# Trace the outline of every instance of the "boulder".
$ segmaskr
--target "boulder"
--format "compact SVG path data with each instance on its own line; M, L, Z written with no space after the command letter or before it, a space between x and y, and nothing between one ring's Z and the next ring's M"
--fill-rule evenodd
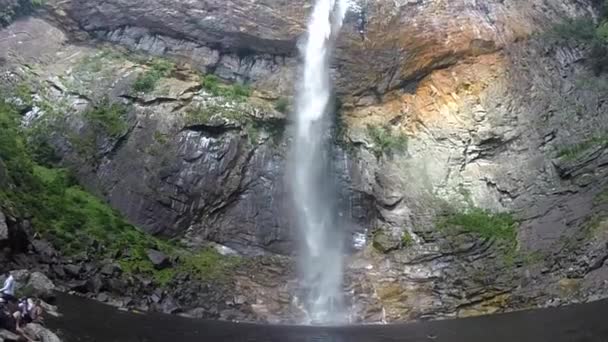
M73 264L69 264L64 266L63 267L63 268L66 274L71 276L74 277L78 277L82 270L82 267L78 265Z
M41 256L45 258L47 258L47 263L52 258L57 255L56 251L55 250L49 242L42 240L33 240L31 243L35 252Z
M46 299L50 299L54 298L54 292L56 288L54 283L45 275L39 272L34 272L30 274L27 284L26 283L25 287L33 292L30 293L34 296Z
M24 332L28 335L32 337L41 342L61 342L61 339L55 334L41 325L34 323L29 323L24 328Z
M71 282L67 284L68 289L72 290L70 291L75 291L80 293L84 293L88 292L87 284L87 280L77 280Z
M150 261L151 261L155 268L159 270L167 268L171 266L171 263L168 257L163 253L157 250L151 249L147 250L147 255Z
M56 288L55 284L45 275L40 272L31 272L28 270L15 270L10 272L13 276L15 280L15 288L17 295L23 295L39 297L48 300L55 298L54 292ZM3 275L0 279L0 283L4 282L5 278Z
M100 292L103 287L103 283L99 275L95 275L86 281L86 288L88 292L92 293L96 293Z
M173 314L178 312L182 310L181 309L175 302L172 297L167 297L161 302L160 307L161 311L164 313L169 314Z
M113 263L108 263L110 264L105 264L100 270L101 274L105 275L106 276L112 276L119 275L122 271L121 267L117 264Z
M64 268L59 265L52 265L51 268L51 270L58 278L63 279L66 277L66 272L65 274Z
M4 329L0 329L0 341L19 341L20 339L20 337L14 333L10 331Z
M103 302L107 302L109 299L109 295L107 293L101 292L103 293L98 294L96 298L98 301Z

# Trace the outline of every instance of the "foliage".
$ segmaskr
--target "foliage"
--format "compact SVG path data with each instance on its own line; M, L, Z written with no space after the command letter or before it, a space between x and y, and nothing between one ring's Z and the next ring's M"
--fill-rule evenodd
M371 150L378 158L385 154L393 153L396 151L403 151L407 149L407 136L401 132L395 133L390 128L370 125L367 125L367 133L372 142Z
M169 141L167 135L159 131L155 131L154 134L154 140L158 143L162 145L166 145L168 142Z
M225 258L213 250L205 250L193 253L141 232L127 222L104 202L81 188L67 170L59 168L51 168L39 165L34 161L26 143L25 135L20 126L20 115L12 105L0 100L0 157L6 169L12 188L0 188L0 206L15 215L23 217L29 217L35 230L66 255L85 253L94 258L117 258L126 273L145 274L151 276L161 285L168 283L177 272L187 272L198 279L220 280L227 267L237 267L239 259ZM174 268L166 270L155 270L146 253L151 248L162 251L177 260Z
M189 109L186 113L186 123L189 125L202 125L209 124L214 117L226 119L242 123L247 120L246 115L242 112L235 109L219 105L203 105Z
M24 82L18 85L15 89L15 94L22 102L22 104L26 107L31 107L33 104L33 100L32 91L28 84Z
M110 102L106 97L96 105L84 113L84 117L91 125L96 132L112 137L123 135L127 128L126 116L128 111L128 107L122 104Z
M445 228L456 227L465 232L474 233L484 238L491 239L495 239L510 243L514 243L516 239L516 222L510 213L493 213L487 210L477 208L473 208L462 212L456 212L448 214L439 224L439 227Z
M287 98L281 97L275 103L274 108L278 111L286 114L289 108L289 102Z
M402 247L409 247L413 245L414 244L414 240L412 236L408 231L404 231L401 237L401 243Z
M219 96L241 102L248 98L251 94L251 90L248 86L244 85L236 84L233 85L223 84L219 78L215 75L209 74L201 77L200 83L202 87L214 96Z
M602 135L596 135L584 141L574 145L561 148L558 152L557 157L566 160L574 160L581 156L581 154L593 147L597 146L608 145L608 135L604 134Z
M145 93L154 90L159 80L170 75L174 71L175 65L167 60L157 59L152 61L148 70L140 74L137 78L132 88L137 92L141 92Z

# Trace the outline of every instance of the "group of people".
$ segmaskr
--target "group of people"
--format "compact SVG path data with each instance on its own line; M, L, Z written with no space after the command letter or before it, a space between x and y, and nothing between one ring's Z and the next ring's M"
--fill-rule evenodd
M43 318L42 315L43 311L40 299L26 298L17 299L15 296L15 278L8 272L4 285L0 290L0 307L4 315L4 318L9 322L3 322L3 327L13 331L19 334L28 340L32 341L24 332L22 328L27 324L34 322L41 323Z

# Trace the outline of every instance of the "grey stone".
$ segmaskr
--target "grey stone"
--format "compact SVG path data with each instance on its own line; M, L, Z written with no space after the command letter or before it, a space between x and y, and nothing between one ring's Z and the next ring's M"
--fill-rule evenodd
M112 276L119 275L122 271L120 265L113 263L109 263L104 265L103 265L101 269L100 270L101 274L108 276Z
M40 240L37 239L32 241L31 242L35 252L47 259L50 263L50 258L53 258L57 253L50 243L48 241Z
M166 297L161 303L160 305L163 313L172 314L176 313L182 309L175 303L174 299L170 297Z
M91 293L96 294L94 293L98 293L102 290L103 286L103 282L100 277L99 275L94 275L87 280L86 281L86 290Z
M106 293L102 293L104 292L100 293L99 293L96 298L98 301L105 302L109 300L109 295Z
M82 270L82 267L79 265L73 264L69 264L63 266L65 273L71 276L72 277L78 277L80 274Z
M25 287L29 289L33 292L32 295L43 298L45 300L54 298L56 288L54 284L48 277L43 274L39 272L32 272L29 277L29 278Z
M4 341L19 341L20 339L20 337L16 334L15 334L10 331L4 329L0 329L0 339L2 339Z
M167 268L171 266L171 263L168 257L163 253L157 250L149 249L147 252L148 259L150 260L156 269L163 269Z
M34 336L38 340L41 342L61 342L61 339L55 334L41 325L36 323L29 323L23 328L24 332L30 336Z

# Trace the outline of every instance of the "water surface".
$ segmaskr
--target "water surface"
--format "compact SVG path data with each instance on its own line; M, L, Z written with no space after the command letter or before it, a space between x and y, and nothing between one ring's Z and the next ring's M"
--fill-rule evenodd
M64 316L59 320L48 320L49 327L60 331L65 342L267 342L419 342L541 342L608 342L608 300L560 308L529 311L473 318L397 325L383 325L340 327L272 326L200 320L160 314L138 314L126 312L92 301L76 297L60 296L58 304Z

